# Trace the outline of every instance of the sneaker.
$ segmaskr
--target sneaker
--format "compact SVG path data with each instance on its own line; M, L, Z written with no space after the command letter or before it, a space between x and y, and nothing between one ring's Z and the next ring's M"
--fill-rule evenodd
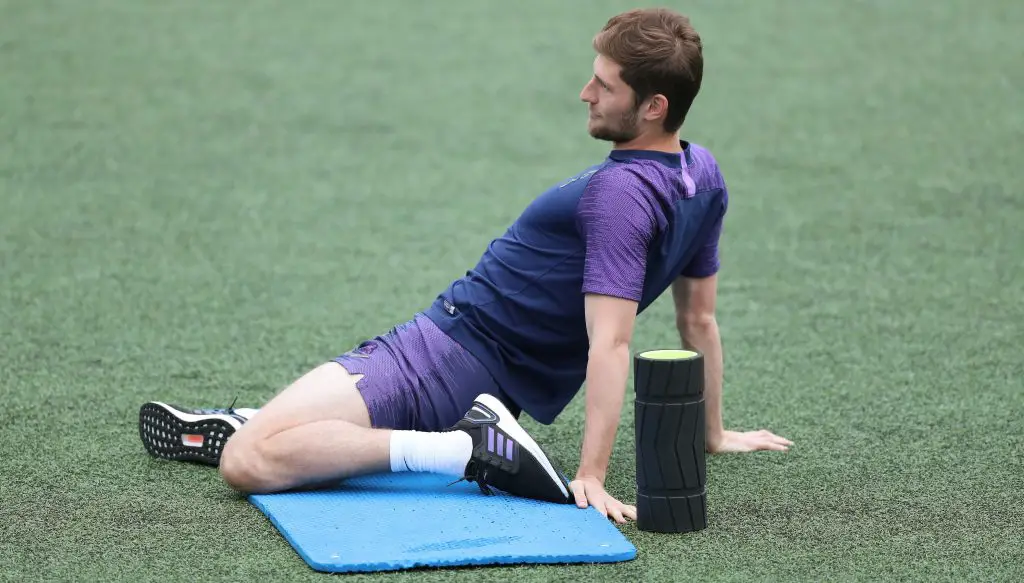
M158 402L148 402L141 407L139 415L139 433L147 452L156 457L169 460L198 462L218 467L222 450L228 438L246 422L246 418L235 413L233 409L187 409Z
M500 400L490 394L482 394L476 398L471 408L452 430L464 430L473 439L473 451L463 479L477 483L485 494L492 494L490 486L516 496L557 503L575 503L569 489L569 484L561 472L557 471L544 451L519 424L516 419Z

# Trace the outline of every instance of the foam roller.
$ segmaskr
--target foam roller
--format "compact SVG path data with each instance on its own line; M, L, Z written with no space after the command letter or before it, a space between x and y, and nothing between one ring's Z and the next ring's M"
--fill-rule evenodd
M704 358L700 353L682 350L656 350L637 353L634 358L636 470L637 492L637 526L641 531L676 533L699 531L707 527L706 506L706 487L704 372Z

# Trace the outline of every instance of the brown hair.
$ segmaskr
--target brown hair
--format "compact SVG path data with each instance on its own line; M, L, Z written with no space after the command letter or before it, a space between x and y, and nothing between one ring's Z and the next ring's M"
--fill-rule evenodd
M666 8L632 10L612 17L594 38L593 47L598 53L621 65L621 79L636 93L636 106L655 94L663 94L668 99L668 110L662 126L668 132L675 132L679 130L700 88L703 69L702 42L687 17Z

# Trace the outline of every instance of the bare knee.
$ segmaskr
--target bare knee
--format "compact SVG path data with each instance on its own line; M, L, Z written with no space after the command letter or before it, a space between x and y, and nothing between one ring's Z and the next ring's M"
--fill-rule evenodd
M226 443L220 459L219 470L222 478L228 486L237 491L246 494L271 492L279 489L270 476L271 466L268 462L263 441L257 438L248 438L237 439L237 435Z

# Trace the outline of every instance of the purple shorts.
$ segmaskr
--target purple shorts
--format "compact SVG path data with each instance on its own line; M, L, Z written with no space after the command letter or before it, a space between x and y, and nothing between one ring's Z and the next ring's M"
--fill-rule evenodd
M448 428L456 424L470 408L474 399L481 393L489 393L503 401L512 413L518 416L520 410L499 388L489 373L475 357L443 332L426 316L418 314L411 320L394 328L387 333L361 343L358 347L333 359L352 374L365 375L356 385L367 406L372 427L405 430L434 431Z

